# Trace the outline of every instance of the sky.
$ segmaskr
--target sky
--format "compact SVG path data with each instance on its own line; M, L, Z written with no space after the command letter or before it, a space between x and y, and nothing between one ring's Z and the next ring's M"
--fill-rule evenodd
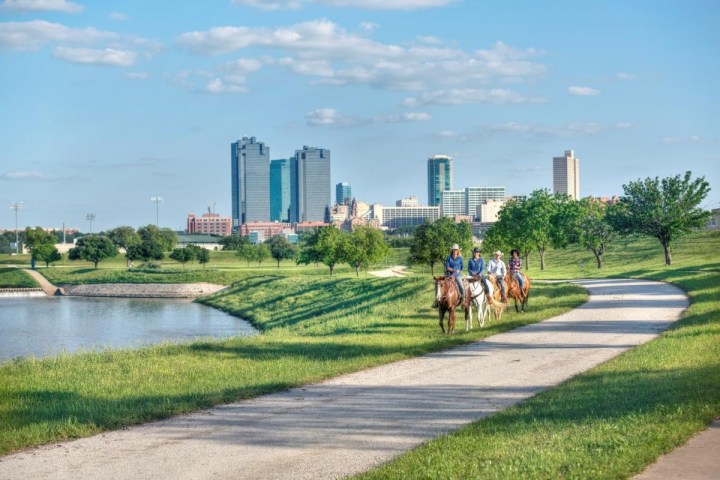
M623 195L622 185L642 178L678 176L688 170L711 183L704 208L720 208L720 28L720 2L713 0L498 1L472 0L186 0L178 1L0 0L0 213L0 229L15 229L13 202L22 201L18 226L70 227L86 231L152 224L182 230L189 212L231 215L230 144L247 135L266 143L272 159L287 158L306 145L331 150L332 185L348 181L358 201L391 205L410 194L427 204L427 159L439 153L454 158L454 189L476 186L505 186L509 195L526 195L537 189L552 189L552 157L571 149L580 160L580 196Z

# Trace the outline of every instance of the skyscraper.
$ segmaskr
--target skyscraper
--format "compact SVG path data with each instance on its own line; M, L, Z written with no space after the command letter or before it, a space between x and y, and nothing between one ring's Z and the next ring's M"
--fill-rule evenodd
M269 148L261 142L257 142L255 137L244 137L240 140L231 144L232 203L232 216L233 228L237 228L244 223L251 221L269 221L270 217L269 192Z
M565 150L563 157L553 157L553 193L566 194L574 200L580 199L579 174L579 159L575 158L573 150Z
M453 182L452 178L453 174L452 157L445 155L435 155L428 159L427 168L428 166L428 206L441 206L441 192L453 189Z
M290 158L291 191L290 222L324 221L328 210L331 204L330 157L330 150L326 149L304 146L302 150L296 150L294 158Z
M270 160L270 221L289 222L289 212L291 201L290 160L286 159Z
M336 204L341 205L350 205L352 198L352 189L349 183L345 182L340 183L336 184Z

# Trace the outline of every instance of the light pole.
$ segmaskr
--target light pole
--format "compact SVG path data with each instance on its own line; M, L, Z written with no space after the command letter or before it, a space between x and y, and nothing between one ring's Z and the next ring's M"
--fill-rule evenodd
M151 197L150 200L156 204L156 227L159 228L159 204L164 202L164 198L161 196L154 196L156 197Z
M10 203L10 209L15 211L15 222L16 244L16 254L20 253L19 252L19 246L18 223L18 212L22 209L23 203L22 201L16 201Z
M96 219L96 215L93 213L90 213L86 214L86 221L87 219L90 223L90 229L89 233L92 234L92 221Z

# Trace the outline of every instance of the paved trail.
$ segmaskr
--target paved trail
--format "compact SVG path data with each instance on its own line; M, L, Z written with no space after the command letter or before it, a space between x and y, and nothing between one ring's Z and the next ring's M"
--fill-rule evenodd
M348 375L319 384L223 406L190 415L31 450L0 458L0 479L231 479L304 479L335 478L367 470L398 455L431 438L498 411L538 393L654 337L677 319L688 304L685 294L673 286L656 282L632 280L590 280L577 282L590 290L590 301L579 308L546 321L487 338L473 344Z

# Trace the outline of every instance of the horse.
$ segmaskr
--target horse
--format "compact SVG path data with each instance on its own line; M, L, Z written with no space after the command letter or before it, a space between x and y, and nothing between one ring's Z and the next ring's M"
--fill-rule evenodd
M521 291L519 283L516 277L508 272L504 280L507 287L507 294L508 298L513 298L516 312L525 312L529 295L530 287L530 279L524 273L520 273L523 279L523 287ZM520 300L521 306L521 310L518 310L518 300Z
M503 312L504 312L508 305L508 304L502 301L502 290L500 286L497 282L497 277L494 273L487 276L487 283L489 290L489 299L488 304L492 306L494 315L496 320L500 320Z
M439 317L439 324L442 332L448 335L454 333L455 329L455 308L461 305L460 300L460 292L455 278L443 276L434 276L435 284L436 301L438 305ZM468 299L469 295L466 287L465 301L463 307L465 311L465 320L467 326L468 318ZM447 332L444 326L444 317L446 312L449 312Z
M465 329L467 333L472 328L473 316L473 306L478 309L477 318L479 328L483 327L489 311L489 306L493 304L492 295L492 286L488 285L490 291L486 292L479 277L472 277L467 279L469 286L470 303L468 304L469 322L466 317Z

